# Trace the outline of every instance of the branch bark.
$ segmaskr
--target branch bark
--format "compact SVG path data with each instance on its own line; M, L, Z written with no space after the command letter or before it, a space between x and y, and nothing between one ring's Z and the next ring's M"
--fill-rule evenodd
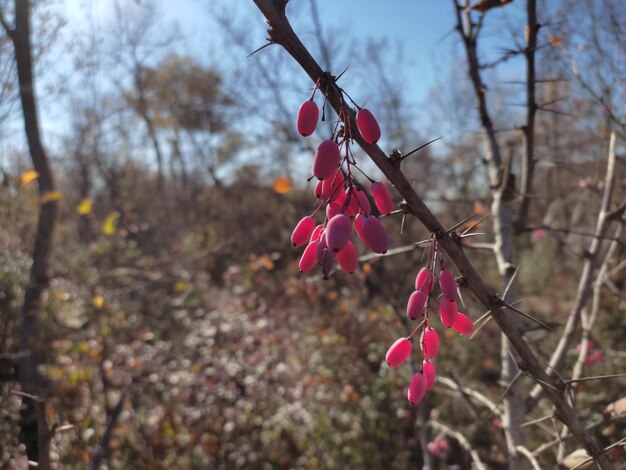
M56 201L45 202L41 201L33 251L33 258L20 315L21 319L20 332L20 351L30 352L19 359L19 379L23 392L38 396L45 396L45 387L43 379L38 372L42 359L44 349L41 343L43 336L40 331L39 318L41 311L42 296L49 283L49 260L52 248L52 241L57 209ZM30 1L15 0L15 26L10 35L14 46L24 126L32 162L35 170L38 174L38 187L40 197L54 190L54 180L40 136L34 85L32 55L30 36ZM39 468L49 468L49 444L42 447L42 433L48 433L45 415L33 401L29 399L21 409L21 435L26 447L28 459L39 463Z
M346 115L346 124L355 140L394 186L405 201L406 210L418 218L427 229L438 237L440 245L457 268L464 279L468 288L474 295L488 310L492 310L493 317L519 356L519 366L522 371L540 383L549 399L553 402L556 416L568 427L576 438L595 458L599 466L604 469L611 469L609 460L602 453L602 447L594 434L587 430L564 395L564 385L558 383L544 372L538 360L524 339L517 330L509 314L502 310L502 300L488 289L463 252L455 233L447 234L439 222L426 206L404 175L400 168L399 162L387 157L377 145L366 143L357 131L354 110ZM334 109L338 111L341 105L341 94L332 77L324 72L302 43L289 24L285 12L286 1L282 0L254 0L255 4L264 15L269 26L269 40L282 46L299 64L314 82L320 81L322 90Z

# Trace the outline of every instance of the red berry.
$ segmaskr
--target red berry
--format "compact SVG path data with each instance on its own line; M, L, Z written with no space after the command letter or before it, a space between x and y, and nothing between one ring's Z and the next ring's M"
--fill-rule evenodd
M376 120L370 111L364 108L359 110L356 117L357 125L359 131L365 141L370 144L374 144L380 139L381 133L379 126Z
M343 193L343 187L345 180L345 178L341 169L338 169L336 173L331 177L325 179L322 183L322 188L321 193L323 199L330 199L331 202L339 198L341 193Z
M427 295L421 291L414 291L411 295L408 301L407 308L407 315L411 320L415 320L423 314L427 299Z
M333 175L339 164L341 159L340 151L336 143L330 140L324 140L318 147L315 156L313 166L313 173L318 179L323 180Z
M437 332L431 327L426 327L422 332L420 340L421 349L423 354L425 358L430 359L434 358L437 355L439 347L439 340Z
M406 338L400 338L394 342L392 346L388 350L386 356L386 362L392 367L396 367L400 365L408 358L412 351L412 345L411 341Z
M474 325L471 319L466 315L460 312L458 312L454 321L452 328L461 334L468 334L474 331Z
M293 232L291 236L291 241L294 246L302 246L306 244L310 239L311 235L315 228L315 222L312 216L307 216L300 220Z
M325 235L325 229L321 234L317 247L316 258L319 265L322 265L324 257L324 250L328 250L328 248Z
M314 131L317 125L319 114L318 108L314 101L310 100L302 104L299 110L297 120L297 131L304 137L311 135Z
M323 181L318 181L314 189L314 196L318 199L325 199L327 198L323 197Z
M319 239L324 229L323 225L321 224L320 224L316 226L311 236L310 241L310 242L315 241L319 241Z
M317 260L317 250L319 243L316 241L312 241L305 249L299 263L299 270L302 272L307 272L311 270L315 264Z
M363 222L362 229L366 244L374 252L383 254L387 252L389 241L385 229L379 219L373 216L367 216Z
M431 390L435 381L436 374L436 370L434 364L429 361L424 361L422 365L422 372L426 380L427 385L425 390L429 391Z
M382 215L388 215L392 211L394 206L393 201L389 192L386 186L381 182L374 182L371 186L370 191L374 199L376 205L378 209Z
M415 290L421 290L428 295L431 293L432 287L433 274L431 269L424 267L418 273L416 277L415 286Z
M440 303L440 317L443 324L447 327L451 327L455 323L458 312L458 308L457 304L455 300L449 300L445 298L441 298Z
M454 276L451 271L444 268L439 274L439 284L441 288L444 297L448 300L455 300L457 295L457 287L456 282Z
M332 202L327 205L326 210L326 215L329 220L336 215L342 213L343 207L343 206L344 205L333 202Z
M330 219L327 225L325 233L326 243L329 249L336 253L343 249L349 240L352 232L352 222L345 214L337 214Z
M353 243L349 240L345 247L337 253L337 259L341 268L343 271L351 274L355 272L358 267L358 253Z
M421 372L417 372L412 378L410 382L408 391L407 396L408 400L411 405L417 405L423 398L425 394L427 385L426 380L424 376Z
M367 216L366 216L362 214L357 214L354 220L354 226L358 236L362 240L365 245L369 247L367 244L363 230L363 225L365 220Z

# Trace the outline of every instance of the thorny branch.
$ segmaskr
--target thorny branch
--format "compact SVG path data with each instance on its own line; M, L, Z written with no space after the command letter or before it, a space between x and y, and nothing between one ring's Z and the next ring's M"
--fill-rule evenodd
M492 309L493 317L519 356L520 366L526 374L538 382L554 405L556 415L570 430L575 437L589 452L595 459L600 468L609 469L611 466L596 436L587 429L565 397L563 387L545 373L537 358L515 326L510 315L501 309L501 302L497 295L490 291L463 252L460 246L449 236L442 236L439 240L440 245L457 268L464 279L468 288L487 309ZM286 2L282 0L254 0L255 4L264 15L269 26L269 41L279 44L294 58L314 82L320 81L322 90L335 110L339 111L341 104L340 90L322 69L302 43L291 27L285 12ZM406 202L407 211L419 219L431 233L445 234L445 230L412 187L399 167L392 165L385 153L376 145L366 143L356 130L355 113L351 112L346 114L346 126L349 126L356 141L393 185Z

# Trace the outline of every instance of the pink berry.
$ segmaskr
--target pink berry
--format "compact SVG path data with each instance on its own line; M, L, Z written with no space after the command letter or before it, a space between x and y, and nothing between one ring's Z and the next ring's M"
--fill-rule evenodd
M434 363L428 361L424 361L422 365L422 372L426 380L426 390L429 391L431 390L435 382L436 376L436 371Z
M427 449L430 454L437 458L441 458L443 455L443 453L438 444L436 441L432 441L427 443Z
M380 139L381 133L380 128L376 120L370 111L364 108L358 111L356 118L358 130L365 141L370 144L374 144Z
M310 241L310 242L315 241L319 241L319 239L324 229L323 225L321 224L320 224L316 226L311 236Z
M314 189L314 196L318 199L327 199L323 197L323 181L318 181Z
M342 212L343 208L342 204L334 203L336 202L332 202L327 205L326 210L326 215L329 220L333 218L335 215L343 213Z
M458 308L457 304L455 300L449 300L445 298L441 298L440 303L440 317L443 324L447 327L451 327L455 323L458 312Z
M394 342L392 346L388 350L386 356L386 362L392 367L396 367L400 365L408 358L412 351L412 345L411 341L406 338L400 338Z
M317 255L318 241L312 241L305 249L299 263L299 270L302 272L307 272L311 270L315 264L317 260Z
M471 319L466 315L460 312L458 312L455 319L453 325L452 323L452 328L461 334L468 334L474 331L474 325Z
M431 327L426 327L422 332L420 339L420 341L422 352L425 358L430 359L434 358L437 355L439 347L439 340L437 332Z
M427 296L424 292L420 291L414 291L409 298L407 306L407 315L411 320L415 320L423 315L425 304L426 306Z
M321 193L323 199L329 199L331 202L337 200L343 192L343 187L345 180L345 178L341 169L338 169L335 174L330 177L325 179L322 183L322 189Z
M358 206L357 213L361 212L366 215L370 215L371 211L371 206L369 200L367 196L363 190L358 189L355 193L356 199Z
M352 222L345 214L337 214L330 219L327 225L325 233L326 243L329 249L336 253L343 249L349 240L352 233Z
M410 382L408 391L407 396L408 400L411 405L417 405L423 398L425 394L426 390L426 380L424 376L421 372L417 372L412 378Z
M355 272L358 267L358 253L353 243L349 240L345 247L337 253L337 260L341 269L346 272L351 274Z
M330 140L324 140L318 147L315 156L313 166L313 173L318 179L323 180L333 175L334 172L337 168L340 162L341 158L339 149L336 143Z
M374 182L371 186L370 191L374 199L376 205L378 209L382 215L388 215L392 211L394 206L393 201L389 192L386 186L381 182Z
M427 295L431 293L432 287L433 274L431 269L424 267L418 273L416 277L415 286L415 290L421 290L427 294Z
M389 241L385 229L379 219L373 216L367 216L363 222L363 226L362 229L366 245L374 252L383 254L387 252Z
M314 101L310 100L302 104L299 110L297 118L297 131L304 137L311 135L314 131L317 125L319 114L318 108Z
M441 288L444 297L448 300L455 300L457 295L457 287L456 282L454 276L451 271L444 268L441 271L439 275L439 284Z
M365 245L369 247L367 244L363 230L363 225L365 220L367 216L363 214L357 214L354 220L354 224L355 230L360 239L362 240Z
M315 222L312 216L307 216L302 218L296 226L291 236L291 241L294 246L302 246L306 244L310 239L311 235L315 228Z
M324 230L321 235L318 243L316 255L316 258L319 265L322 265L324 257L324 250L328 250L328 248L325 235L325 230Z

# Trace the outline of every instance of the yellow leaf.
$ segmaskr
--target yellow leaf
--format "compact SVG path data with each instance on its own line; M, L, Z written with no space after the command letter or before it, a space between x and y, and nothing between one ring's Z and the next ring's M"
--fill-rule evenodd
M106 235L111 235L115 232L117 221L120 215L118 211L114 211L109 213L105 219L102 225L102 232Z
M90 213L92 209L92 202L90 198L85 198L81 200L76 209L77 213L80 215L86 215Z
M183 281L179 281L175 283L174 289L176 293L181 293L185 292L188 288L189 287L187 283Z
M273 190L278 193L282 194L286 193L291 190L291 181L287 178L279 178L281 177L274 179Z
M104 304L104 300L103 296L99 295L97 295L93 297L92 302L93 306L97 309L101 309L102 308Z
M38 178L39 176L38 172L31 170L32 171L27 171L21 174L21 186L22 188L26 187L29 183Z
M60 191L49 191L44 193L41 197L41 203L44 204L62 199L63 195Z

